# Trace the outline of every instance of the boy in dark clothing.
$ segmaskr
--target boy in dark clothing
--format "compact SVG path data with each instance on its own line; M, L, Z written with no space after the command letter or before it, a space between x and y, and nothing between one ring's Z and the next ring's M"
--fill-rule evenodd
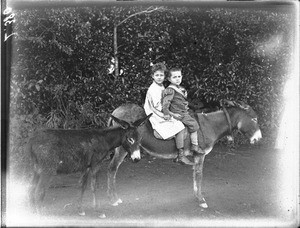
M163 93L162 104L162 110L164 115L164 119L168 120L172 116L177 119L181 121L188 129L190 133L191 141L192 145L191 150L198 152L199 148L198 143L198 137L197 132L199 128L199 125L195 119L191 117L188 111L187 91L180 85L182 81L182 76L181 69L177 68L174 68L169 71L168 81L169 80L171 84L165 89ZM178 157L181 157L183 152L183 147L181 152L179 149Z

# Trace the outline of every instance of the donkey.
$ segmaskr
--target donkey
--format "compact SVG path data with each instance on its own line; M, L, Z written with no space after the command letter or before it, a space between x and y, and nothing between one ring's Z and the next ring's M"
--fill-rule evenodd
M141 135L137 129L147 121L151 115L137 119L132 123L121 120L113 116L110 117L120 126L111 127L104 129L65 130L57 129L48 129L36 132L29 141L27 146L28 152L31 156L33 164L33 176L31 188L29 194L31 205L35 212L39 212L51 179L57 172L70 173L81 171L82 173L79 183L81 184L81 193L78 202L79 215L86 215L82 208L82 203L83 195L87 186L87 181L89 173L91 174L91 187L93 194L93 205L96 210L98 203L96 197L96 175L99 171L101 162L107 155L109 151L117 147L122 146L131 157L132 161L138 161L140 158L140 145Z
M185 137L185 147L184 145L185 154L192 154L193 156L194 160L193 171L193 186L194 194L198 200L200 208L209 208L202 194L202 189L203 166L205 157L213 148L213 147L218 140L225 136L230 135L232 130L237 129L250 139L250 143L253 144L262 138L262 135L257 120L257 116L253 109L248 105L237 102L225 101L227 107L223 106L223 110L219 110L208 114L199 113L195 114L197 120L200 126L198 133L200 152L193 154L190 150L190 137ZM147 121L145 125L139 129L139 130L142 135L141 146L143 151L158 158L167 159L174 159L177 155L177 151L174 139L166 140L158 139L154 137L153 130L150 121ZM108 167L108 195L113 206L116 206L123 201L117 196L115 183L116 174L119 166L122 162L127 153L128 152L116 147L114 156ZM124 120L134 120L146 115L144 111L140 106L133 104L128 104L119 107L113 111L113 115ZM107 124L110 126L115 124L111 118Z

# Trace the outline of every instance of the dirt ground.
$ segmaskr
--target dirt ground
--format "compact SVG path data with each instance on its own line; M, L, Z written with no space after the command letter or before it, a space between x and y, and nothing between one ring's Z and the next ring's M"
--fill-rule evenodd
M90 187L85 195L84 202L85 216L79 216L77 212L76 201L79 194L78 179L80 174L64 175L55 176L45 199L44 216L32 216L20 202L16 203L17 197L10 199L13 205L8 204L7 225L36 226L155 226L170 226L191 227L208 226L212 227L235 226L268 226L284 220L280 202L278 182L278 158L281 151L257 147L251 147L239 148L235 151L231 151L227 148L215 147L211 153L206 156L204 169L203 192L209 207L208 209L201 209L198 205L193 193L192 170L191 166L185 166L174 163L170 160L161 160L146 155L139 163L133 163L128 160L121 165L117 177L117 186L119 196L124 202L116 207L110 205L106 194L107 184L106 170L109 161L104 162L101 172L98 194L101 204L101 211L95 212L92 207L92 196ZM106 218L99 218L100 213L105 213Z

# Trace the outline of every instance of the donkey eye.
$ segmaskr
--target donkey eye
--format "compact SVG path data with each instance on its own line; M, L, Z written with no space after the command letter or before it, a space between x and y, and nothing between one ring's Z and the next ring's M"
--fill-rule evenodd
M251 120L257 123L257 118L252 118Z
M127 138L127 140L130 144L134 144L135 140L132 138Z

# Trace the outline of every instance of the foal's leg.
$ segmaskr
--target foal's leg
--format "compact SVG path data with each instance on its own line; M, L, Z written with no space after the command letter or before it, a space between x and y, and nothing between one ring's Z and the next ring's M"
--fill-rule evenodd
M36 197L35 193L40 176L39 175L36 171L34 171L33 176L31 181L31 185L29 191L29 201L30 209L35 213L37 212Z
M194 193L197 198L199 201L199 206L203 208L208 208L208 206L202 194L202 190L201 188L202 184L203 172L203 167L205 156L205 154L199 154L195 156L195 161L196 165L194 167L193 175Z
M81 177L79 181L79 183L81 186L81 190L80 195L78 201L78 214L82 216L86 215L85 214L85 212L82 208L83 196L87 186L88 180L88 176L90 169L90 167L89 167L83 172Z
M35 202L37 206L36 209L37 209L37 213L41 213L42 205L46 192L50 185L52 175L48 174L44 172L43 172L39 174L39 179L38 179L34 194L35 198Z
M116 191L116 174L119 166L123 161L127 153L123 148L121 150L121 147L119 147L115 149L115 153L113 158L109 165L108 170L108 188L107 192L110 200L110 202L113 206L117 206L120 203L122 203L122 199L118 198Z
M97 166L93 167L93 170L91 172L91 188L93 196L93 206L96 211L98 209L100 205L98 201L97 202L96 191L97 186L96 180L97 182L97 176L101 167L99 163Z
M95 211L101 210L100 209L100 204L98 200L97 201L96 191L97 185L96 180L97 182L97 176L99 175L99 171L101 167L101 164L97 164L93 169L91 172L91 186L93 197L93 206ZM105 218L106 216L102 211L98 216L101 218Z

